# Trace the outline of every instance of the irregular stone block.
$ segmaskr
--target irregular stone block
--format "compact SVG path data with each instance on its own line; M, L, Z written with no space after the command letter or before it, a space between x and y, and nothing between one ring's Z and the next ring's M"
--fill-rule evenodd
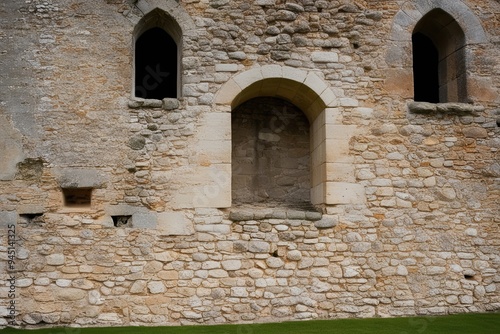
M252 240L248 242L248 251L252 252L253 253L269 253L271 248L269 243L268 242Z
M46 259L48 265L52 265L56 266L63 265L65 262L65 256L62 254L51 254L47 256Z
M331 228L337 225L338 223L338 217L334 216L332 216L326 217L326 216L321 219L315 222L314 224L316 228L320 229L324 229Z

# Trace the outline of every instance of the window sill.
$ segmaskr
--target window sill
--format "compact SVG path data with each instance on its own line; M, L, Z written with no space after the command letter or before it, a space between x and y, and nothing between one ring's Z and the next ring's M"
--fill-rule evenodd
M438 103L420 102L412 101L408 103L408 108L411 113L427 114L436 113L442 113L465 114L475 114L473 113L484 111L485 109L483 106L464 103L453 102L449 103Z
M154 108L168 110L173 110L179 108L181 102L176 98L165 98L161 100L157 99L145 99L136 97L132 97L134 98L129 99L128 106L129 108L133 109Z
M233 221L245 221L254 220L271 219L294 220L305 220L314 221L321 220L322 216L320 212L308 210L294 209L284 208L280 209L272 208L263 208L256 206L254 207L248 206L242 207L234 207L230 209L229 219Z

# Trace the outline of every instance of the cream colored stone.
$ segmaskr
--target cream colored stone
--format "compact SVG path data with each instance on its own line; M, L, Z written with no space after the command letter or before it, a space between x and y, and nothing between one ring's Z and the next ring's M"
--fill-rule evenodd
M194 233L194 227L192 222L181 212L164 212L158 214L158 228L162 233L170 235L190 235ZM164 256L162 259L166 259Z
M328 204L364 204L366 201L365 190L363 186L359 184L343 182L326 182L326 189L325 202Z

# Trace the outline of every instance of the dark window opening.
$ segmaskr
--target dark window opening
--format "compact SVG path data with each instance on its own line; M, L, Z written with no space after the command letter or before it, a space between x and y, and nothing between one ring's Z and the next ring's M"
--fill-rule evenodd
M413 64L414 86L414 100L423 102L438 103L439 102L439 71L438 67L439 63L439 58L438 51L431 39L421 33L416 33L412 35L413 53Z
M112 216L113 223L115 227L131 227L132 225L132 216L130 215L123 215L119 216Z
M135 96L148 99L177 98L177 82L178 60L177 45L171 36L161 28L151 28L143 33L136 41L135 68Z
M414 100L418 101L435 103L458 102L468 102L467 90L466 55L466 45L464 32L456 20L449 14L441 9L434 9L425 15L415 26L412 37L414 86Z
M64 205L67 207L91 207L91 198L92 188L62 188L64 199Z

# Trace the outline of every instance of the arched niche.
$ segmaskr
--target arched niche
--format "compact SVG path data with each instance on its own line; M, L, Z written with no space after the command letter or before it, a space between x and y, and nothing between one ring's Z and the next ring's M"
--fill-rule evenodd
M338 100L326 82L317 73L278 65L267 65L236 74L222 86L215 98L214 112L206 118L225 119L224 124L231 125L230 112L247 101L260 97L270 97L282 99L291 103L303 112L309 121L310 125L310 162L311 175L310 202L316 205L365 203L364 187L354 183L354 171L349 154L349 141L355 130L355 126L341 124L341 114ZM229 117L219 116L225 114Z

